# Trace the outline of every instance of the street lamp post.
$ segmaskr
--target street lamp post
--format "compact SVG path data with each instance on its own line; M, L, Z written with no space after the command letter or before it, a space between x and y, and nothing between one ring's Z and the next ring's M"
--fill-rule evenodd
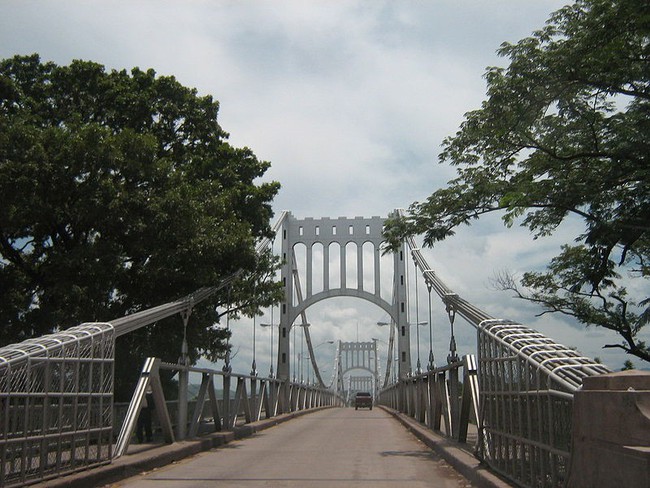
M270 308L270 323L266 324L260 324L261 327L270 327L270 370L269 377L272 378L274 377L273 364L273 341L274 327L279 327L279 324L274 324L274 320L273 313L274 309L273 304Z
M375 399L378 395L379 389L379 378L378 355L377 338L372 338L374 351L374 372L373 376L374 384L374 389L373 396Z
M326 368L325 369L321 369L319 370L321 374L327 373L330 370ZM314 374L312 377L312 384L316 385L316 379Z
M427 325L428 322L424 321L420 321L413 323L406 323L409 327L413 326L417 326L416 332L417 350L417 366L416 373L419 374L423 371L421 370L420 351L420 343L419 330L419 326ZM376 324L379 326L387 326L392 324L387 322L377 322Z
M297 324L293 327L302 327L301 340L301 347L300 352L298 355L298 368L300 371L299 379L301 384L303 381L303 367L302 363L304 355L304 328L310 326L311 324L304 322L301 324ZM295 348L295 328L294 330L294 350ZM294 382L296 378L294 371Z
M422 371L421 367L420 354L420 341L419 326L426 325L427 325L427 321L424 321L420 322L410 323L409 326L416 326L417 355L417 359L416 374L420 374Z
M270 328L270 369L269 378L274 378L273 358L273 354L274 344L273 342L274 328L279 326L279 324L267 323L261 323L260 326L264 328Z
M389 375L392 376L392 382L395 383L397 382L397 365L400 357L393 357L390 366L390 371L386 371L386 382L389 378ZM389 350L388 352L390 353L390 344L385 341L375 338L371 338L374 340L382 343L388 346ZM377 325L382 326L390 325L389 323L383 322L377 322Z
M226 340L226 351L224 359L224 364L221 370L225 373L231 373L232 369L230 362L231 357L230 350L230 314L226 312L226 328L228 332Z
M395 383L396 372L398 365L399 357L391 358L395 353L391 344L384 342L386 341L380 341L384 343L388 346L388 352L391 356L389 357L390 361L390 368L393 375L393 383ZM391 326L393 322L386 322L380 321L375 324L381 327L384 326ZM391 343L393 343L392 330L391 332ZM388 379L388 371L387 376L386 382Z
M336 342L333 340L326 340L328 341L324 341L313 347L312 351L314 351L318 348L326 344L333 344ZM309 362L308 364L308 375L307 373L308 380L309 382ZM314 354L314 361L316 360L315 355L315 351ZM306 359L310 359L311 361L311 357ZM315 371L312 373L315 374ZM315 380L312 382L315 383Z
M254 314L253 316L253 320L252 324L253 330L253 357L250 375L255 377L258 374L256 364L256 318Z

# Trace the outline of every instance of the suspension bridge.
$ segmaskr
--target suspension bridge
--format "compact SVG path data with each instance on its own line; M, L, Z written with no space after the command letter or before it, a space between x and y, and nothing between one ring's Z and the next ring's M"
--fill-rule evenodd
M258 376L254 362L250 373L234 372L228 356L221 367L205 368L190 365L185 354L173 365L154 357L146 359L129 405L120 406L113 401L115 341L120 337L170 316L179 315L187 326L192 309L238 279L238 275L173 302L104 323L85 323L64 331L0 348L0 487L22 486L66 477L81 471L91 473L133 456L137 420L147 400L155 405L157 441L166 446L248 430L264 422L273 423L311 411L277 430L298 428L313 453L331 445L336 475L320 479L331 483L381 479L359 475L359 466L349 464L353 452L375 452L374 469L379 471L388 453L409 452L420 461L430 454L410 450L389 436L395 425L393 415L416 430L462 447L502 480L514 486L537 487L592 486L584 471L596 452L610 460L626 459L626 475L647 480L650 452L650 389L648 377L613 375L606 367L524 325L487 314L449 289L428 263L413 238L409 238L387 259L382 254L384 218L298 219L285 211L273 228L276 237L259 243L257 252L263 252L279 241L282 262L280 278L284 291L277 324L270 322L272 362L269 376ZM389 337L385 357L381 357L377 341L326 341L336 346L330 381L323 378L310 332L309 309L321 301L348 296L371 303L388 316ZM420 325L429 325L431 339L431 294L438 297L447 314L451 333L447 358L438 366L431 346L424 365L420 357ZM332 427L352 412L346 408L357 391L370 391L379 406L364 423L354 418L336 435ZM581 411L602 412L594 398L609 405L602 413L637 419L626 435L623 421L616 436L605 427L600 438L590 438L598 420ZM249 475L248 480L309 480L316 470L306 474L295 463L278 479L268 468ZM428 290L428 321L411 323L409 313L412 299L418 301L418 282ZM459 327L474 327L477 347L462 352L458 349L453 331ZM168 401L161 385L161 370L178 376L178 401ZM342 434L351 432L365 441L340 456ZM307 379L296 375L295 348L302 347L301 360L308 360ZM264 444L265 456L283 451L289 441L280 439ZM194 398L190 398L190 374L201 378ZM215 479L237 481L224 465ZM470 486L446 472L448 486ZM392 473L414 471L413 465L392 466ZM310 418L320 418L329 428L320 432ZM411 327L415 324L417 349L414 359ZM194 470L215 471L213 461ZM297 345L294 332L300 328L302 341ZM426 470L425 480L440 475ZM405 481L391 476L396 485Z

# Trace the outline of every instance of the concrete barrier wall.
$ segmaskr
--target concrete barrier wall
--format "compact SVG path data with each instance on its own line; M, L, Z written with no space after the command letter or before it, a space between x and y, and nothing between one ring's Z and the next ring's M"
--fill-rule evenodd
M584 378L583 387L574 394L572 451L568 487L572 488L623 487L650 488L650 372L632 370Z

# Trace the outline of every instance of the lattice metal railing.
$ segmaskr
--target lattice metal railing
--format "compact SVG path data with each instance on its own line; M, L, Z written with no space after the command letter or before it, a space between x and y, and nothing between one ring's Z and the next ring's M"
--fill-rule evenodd
M485 320L478 328L479 379L481 394L481 440L478 454L494 469L524 487L564 487L567 478L571 447L573 398L573 392L581 386L583 377L610 372L607 368L523 325L504 320Z
M342 399L334 391L315 386L267 378L165 363L153 358L148 359L130 405L114 449L113 444L113 401L115 329L111 324L93 323L74 327L63 332L5 347L0 350L0 487L20 486L107 463L126 452L148 387L152 386L158 416L166 443L180 438L196 436L206 406L210 406L214 430L229 430L239 425L290 412L325 406L342 405ZM202 381L199 397L189 419L179 415L173 422L168 412L158 373L160 369L201 373ZM220 378L223 386L220 411L215 396L215 378ZM174 421L178 430L175 434L171 429ZM237 388L230 392L231 384Z
M59 333L0 348L0 486L17 485L59 474L109 462L111 458L112 433L114 330L110 324L81 324Z
M240 273L235 273L214 287L204 288L179 300L171 302L105 323L88 323L70 328L64 331L0 348L0 487L18 485L65 474L110 462L112 454L112 413L114 374L113 366L116 337L163 319L189 310L235 280Z
M450 355L448 359L452 365L456 356L453 328L455 315L461 316L478 330L478 370L479 403L477 453L490 467L520 486L529 487L561 487L565 484L570 456L572 428L573 393L581 387L583 378L610 372L608 368L551 339L532 329L510 321L495 319L449 289L430 267L412 237L407 239L414 262L428 287L439 295L445 305L451 324ZM458 398L452 393L451 398Z

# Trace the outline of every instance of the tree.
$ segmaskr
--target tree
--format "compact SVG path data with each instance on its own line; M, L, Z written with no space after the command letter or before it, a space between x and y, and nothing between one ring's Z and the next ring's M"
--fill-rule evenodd
M278 299L280 287L271 279L278 264L271 256L256 256L255 243L270 234L271 202L280 187L276 182L259 183L270 163L258 160L249 148L232 148L217 121L218 102L182 85L171 76L157 76L153 70L107 71L100 64L74 60L68 67L42 62L37 54L0 61L0 336L0 344L12 343L88 321L105 321L178 298L204 286L211 286L240 268L245 274L239 283L193 311L187 331L191 360L204 353L215 359L224 352L227 332L214 325L226 310L250 314ZM177 362L183 330L181 319L168 319L118 340L117 363L136 372L144 356L151 354Z
M428 247L453 235L456 228L489 213L501 211L507 227L519 222L537 237L551 235L569 216L583 225L574 243L565 245L557 256L550 261L546 272L527 272L519 282L505 280L518 296L541 304L545 311L567 314L583 323L617 331L622 342L608 345L650 362L650 350L639 334L650 318L647 280L650 273L650 85L650 3L626 0L580 0L552 14L545 27L515 44L504 43L497 53L509 59L508 69L493 67L486 71L487 97L480 109L467 113L458 133L444 141L439 161L457 166L457 177L423 201L412 204L405 218L392 219L385 234L393 246L406 235L422 234Z
M634 366L634 365L631 360L626 360L624 363L622 369L621 367L621 371L626 371L635 369Z

